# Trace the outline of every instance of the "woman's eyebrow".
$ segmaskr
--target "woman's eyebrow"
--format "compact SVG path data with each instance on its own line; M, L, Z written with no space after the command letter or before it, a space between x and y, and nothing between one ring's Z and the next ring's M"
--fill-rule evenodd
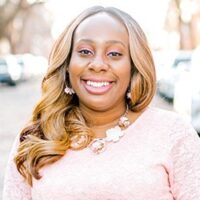
M125 47L127 46L121 41L119 40L108 40L107 42L106 40L106 44L120 44ZM94 43L96 42L90 39L81 39L76 42L78 43L84 42L89 43Z
M80 39L76 42L79 43L83 42L90 43L94 43L94 41L90 39Z
M112 44L120 44L125 47L127 46L121 41L119 40L110 40L105 43Z

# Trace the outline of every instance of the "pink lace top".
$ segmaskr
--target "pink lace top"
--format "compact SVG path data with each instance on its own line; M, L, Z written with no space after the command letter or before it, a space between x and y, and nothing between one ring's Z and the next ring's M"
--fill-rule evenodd
M13 159L17 144L14 145L8 164L4 187L3 200L85 200L182 200L200 200L200 140L193 128L186 122L174 113L154 108L148 108L134 123L125 130L125 136L117 143L110 143L105 151L99 155L95 155L89 148L79 151L69 151L59 160L53 164L43 167L40 171L42 178L38 180L33 179L33 187L31 188L23 179L16 169Z

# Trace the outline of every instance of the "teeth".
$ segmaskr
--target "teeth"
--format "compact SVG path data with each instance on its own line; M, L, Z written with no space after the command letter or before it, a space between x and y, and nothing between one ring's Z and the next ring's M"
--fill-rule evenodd
M109 82L96 82L90 81L86 81L86 84L94 87L102 87L106 86L110 84Z

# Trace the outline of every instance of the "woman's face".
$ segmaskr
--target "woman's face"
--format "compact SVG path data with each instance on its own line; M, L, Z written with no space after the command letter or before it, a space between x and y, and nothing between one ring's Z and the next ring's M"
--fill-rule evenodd
M106 110L110 108L113 108L121 103L124 105L126 92L130 81L131 71L131 64L129 50L129 40L128 33L124 25L119 21L105 13L99 13L84 20L78 27L75 32L74 36L72 53L69 65L69 70L70 82L79 99L80 106L85 106L94 110Z

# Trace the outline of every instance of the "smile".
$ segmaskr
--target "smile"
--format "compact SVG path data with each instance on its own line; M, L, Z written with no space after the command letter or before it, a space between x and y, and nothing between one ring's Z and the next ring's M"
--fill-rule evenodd
M86 80L86 84L89 86L95 87L98 88L107 86L112 83L108 82L104 82L106 81L99 82L96 82L88 80L87 82Z
M113 81L99 80L83 80L82 83L84 87L89 94L98 95L102 95L107 93L113 86Z

